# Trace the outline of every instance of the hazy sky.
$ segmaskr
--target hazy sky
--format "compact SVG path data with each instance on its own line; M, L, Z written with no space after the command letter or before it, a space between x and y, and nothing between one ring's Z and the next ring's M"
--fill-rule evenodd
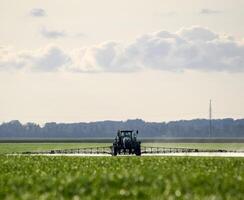
M243 24L244 16L244 0L238 0L163 0L105 0L101 1L89 0L44 0L36 1L0 0L0 103L0 122L18 119L23 122L31 121L42 123L48 121L69 122L105 120L124 120L130 118L141 118L148 121L165 121L181 119L208 118L208 104L210 97L213 102L213 116L218 119L227 117L244 118L244 28Z

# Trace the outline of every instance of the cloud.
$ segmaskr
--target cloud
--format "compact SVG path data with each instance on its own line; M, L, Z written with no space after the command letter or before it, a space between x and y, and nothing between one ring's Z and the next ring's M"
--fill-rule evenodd
M244 71L244 45L238 41L234 40L227 36L223 36L203 27L197 26L187 28L183 28L176 32L159 31L157 32L143 35L137 38L129 44L124 44L120 42L106 42L101 44L76 51L75 54L72 65L68 66L72 69L83 72L90 71L94 72L98 71L121 72L128 72L146 69L151 69L173 71L198 70L205 71Z
M33 17L42 17L46 16L46 11L44 9L40 8L32 8L34 9L30 10L30 15Z
M25 65L24 61L16 54L19 54L15 52L13 48L5 46L0 46L0 70L18 70L24 67Z
M50 39L56 39L58 38L67 36L68 35L64 32L66 31L51 30L44 28L42 28L40 32L43 37Z
M74 34L73 37L78 37L76 38L83 37L87 37L87 35L85 33L81 32Z
M125 43L116 41L109 41L96 45L74 49L68 52L57 46L52 45L36 51L20 52L16 52L12 50L0 49L0 68L5 69L12 69L21 70L26 69L34 71L57 71L88 72L92 73L101 72L134 72L147 69L166 71L184 71L188 70L209 71L244 72L244 45L243 41L238 40L230 36L221 34L214 32L207 28L198 26L194 26L189 28L182 28L176 32L170 32L162 30L157 32L142 35L129 43Z
M201 9L200 14L210 15L213 14L219 14L223 11L218 10L214 10L205 8L203 9Z
M176 15L178 13L174 11L168 11L166 12L156 12L154 15L158 17L171 17Z
M184 39L185 39L189 41L196 41L196 40L208 42L206 41L212 41L219 38L217 37L219 37L217 33L215 33L207 28L205 28L198 26L194 26L196 27L184 28L180 29L179 33L178 31L179 36L180 36Z
M31 71L48 72L59 71L63 69L70 61L70 57L59 47L54 45L49 45L44 48L33 51L29 51L11 52L7 51L8 47L3 47L1 52L1 49L0 52L0 69L3 70L20 70ZM4 55L3 51L5 51Z
M69 56L65 53L63 49L57 46L53 45L50 45L46 47L46 48L38 50L35 54L27 53L27 57L30 64L29 64L31 69L37 71L57 71L61 69L67 64L71 61L70 60Z

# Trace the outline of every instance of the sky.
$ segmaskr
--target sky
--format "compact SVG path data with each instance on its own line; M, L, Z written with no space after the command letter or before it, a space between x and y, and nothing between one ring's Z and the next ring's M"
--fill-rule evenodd
M183 1L171 0L107 0L101 1L89 0L42 0L38 1L32 0L19 1L15 0L0 0L0 115L0 122L5 122L16 119L24 123L29 122L44 123L48 121L65 122L70 122L110 120L122 120L139 118L149 121L167 121L183 119L208 118L209 100L212 99L213 113L213 118L222 118L231 117L236 119L244 117L244 28L243 24L244 14L244 0L187 0Z

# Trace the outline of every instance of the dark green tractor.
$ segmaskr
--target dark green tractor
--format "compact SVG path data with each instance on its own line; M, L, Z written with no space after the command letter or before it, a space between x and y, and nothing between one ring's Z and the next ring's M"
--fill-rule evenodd
M141 142L137 140L138 130L137 131L129 130L118 130L117 135L113 143L112 150L112 155L115 156L118 154L134 154L138 156L142 155L141 154Z

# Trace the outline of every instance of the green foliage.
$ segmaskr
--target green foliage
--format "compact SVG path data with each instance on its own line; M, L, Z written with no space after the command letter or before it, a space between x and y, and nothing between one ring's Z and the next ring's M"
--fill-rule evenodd
M186 148L190 148L207 149L217 149L234 150L244 150L244 143L145 143L142 145L147 146L153 146L171 147Z
M44 156L0 156L0 199L73 199L75 200L82 199L183 199L243 199L244 191L244 158L221 158L189 157L134 157L130 156L120 157L66 157Z
M109 146L112 144L104 143L0 143L0 154L13 153L28 151L41 151L45 150L64 149L79 148L90 147Z

